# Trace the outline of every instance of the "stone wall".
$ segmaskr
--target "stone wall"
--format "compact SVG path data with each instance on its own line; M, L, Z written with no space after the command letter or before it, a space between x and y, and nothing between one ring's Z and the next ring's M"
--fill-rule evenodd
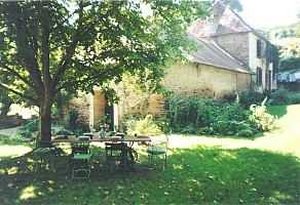
M215 98L220 98L228 94L250 89L251 83L251 75L246 73L240 73L202 64L196 64L190 63L184 64L178 63L169 68L165 77L162 83L167 89L173 91L178 94L203 96ZM164 108L165 104L165 100L163 96L159 94L153 94L139 93L141 92L136 90L130 91L128 90L125 92L119 89L120 99L117 106L114 108L120 124L124 118L124 116L137 114L145 116L147 113L157 117L164 116L165 112ZM94 94L91 99L92 104L90 108L91 113L90 120L95 124L104 116L105 110L105 104L106 102L103 94L99 91Z
M250 89L251 83L251 75L246 73L240 73L228 70L222 69L207 65L201 64L191 64L193 63L181 64L181 63L173 66L168 70L166 75L163 81L163 85L167 88L176 93L188 95L196 95L216 98L220 98L227 94L233 93L237 91L242 91Z

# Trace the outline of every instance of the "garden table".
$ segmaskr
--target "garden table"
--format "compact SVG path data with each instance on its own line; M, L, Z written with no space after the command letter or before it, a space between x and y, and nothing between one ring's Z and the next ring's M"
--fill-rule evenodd
M135 136L137 137L129 136L125 136L124 138L117 136L113 136L102 138L94 134L92 139L85 139L88 140L90 142L121 142L128 143L131 148L133 144L136 143L147 143L151 142L151 138L147 136ZM72 137L58 138L54 138L52 141L52 143L56 143L65 142L74 143L78 141L80 137L77 138L73 136Z
M85 138L87 137L74 137L57 139L53 139L51 143L59 143L63 142L70 143L75 143L83 139L89 142L100 142L109 144L110 143L120 143L124 144L123 148L121 150L122 154L121 155L121 164L124 165L124 168L128 168L129 163L128 162L128 154L129 154L132 162L134 162L134 158L133 156L135 152L134 148L133 150L133 146L135 143L142 144L147 144L151 142L151 138L147 136L123 136L125 137L117 136L112 136L103 138L99 136L95 135L92 136L92 137Z

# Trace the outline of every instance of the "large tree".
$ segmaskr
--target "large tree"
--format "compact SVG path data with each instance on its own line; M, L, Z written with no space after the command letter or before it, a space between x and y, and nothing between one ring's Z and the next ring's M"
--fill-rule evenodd
M39 107L40 119L40 144L48 144L51 140L51 108L58 92L63 89L75 94L78 90L91 91L94 86L108 87L110 82L119 82L123 73L127 72L149 80L159 79L162 75L162 67L170 57L178 57L187 43L185 36L185 28L191 20L204 14L203 9L207 7L198 2L176 1L135 1L14 1L0 2L0 75L9 77L14 80L10 83L0 82L0 87L18 96L26 102Z

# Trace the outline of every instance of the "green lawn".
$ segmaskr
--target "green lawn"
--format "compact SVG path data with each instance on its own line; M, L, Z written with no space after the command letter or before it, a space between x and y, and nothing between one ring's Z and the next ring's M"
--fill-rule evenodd
M270 106L269 105L268 110L271 114L280 118L281 117L287 114L287 105L272 105L274 106Z
M244 149L234 150L223 150L216 148L209 148L199 147L194 149L179 149L173 150L168 162L168 167L165 171L141 169L130 172L109 173L98 168L94 168L90 181L80 181L74 182L67 178L67 173L43 173L37 174L16 172L11 168L8 175L4 173L3 167L8 166L5 160L1 161L2 167L0 183L0 199L2 205L11 204L45 204L49 205L86 204L210 204L300 204L300 163L298 158L292 156L276 154L257 150Z
M1 135L0 133L0 145L28 145L33 146L33 143L29 143L29 140L25 140L27 139L21 137L21 136L16 135L11 137L5 136L7 135Z

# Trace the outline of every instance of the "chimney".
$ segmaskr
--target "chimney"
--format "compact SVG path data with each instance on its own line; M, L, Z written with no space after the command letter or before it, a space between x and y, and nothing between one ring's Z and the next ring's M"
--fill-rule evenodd
M226 0L215 0L214 2L213 0L212 11L212 17L214 22L217 23L219 21L223 14L226 8L226 3L225 5Z

